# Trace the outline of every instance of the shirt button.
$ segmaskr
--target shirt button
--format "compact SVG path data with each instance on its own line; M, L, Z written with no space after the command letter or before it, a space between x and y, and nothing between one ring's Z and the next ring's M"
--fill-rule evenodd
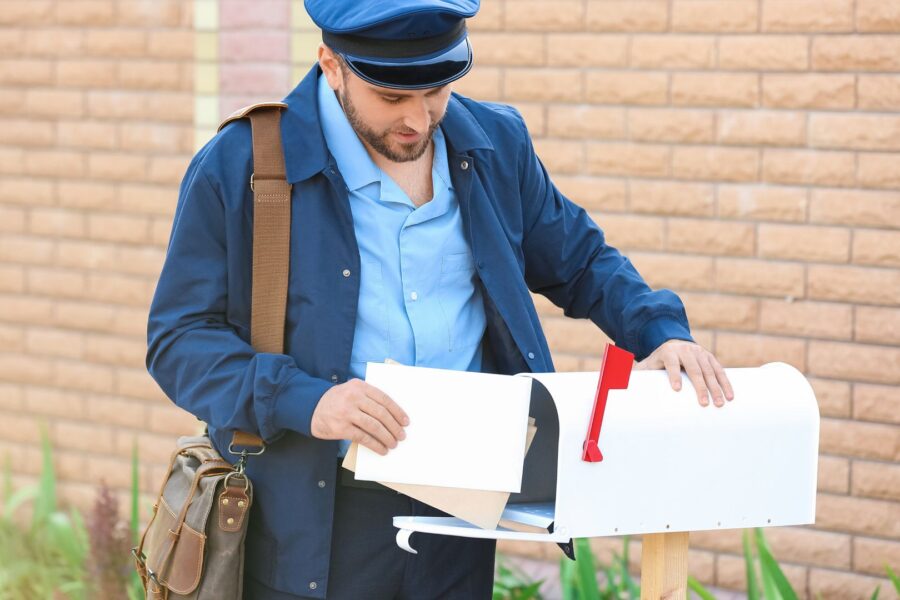
M469 165L468 161L464 161L466 160L462 161L460 165L463 170L467 170L469 166Z
M336 374L332 374L331 377L331 381L333 382L337 382L338 380L338 375Z
M342 274L345 278L350 277L351 273L352 272L348 269L344 269L342 272Z
M415 291L410 294L410 296L411 300L415 301L418 299L418 295Z
M530 359L534 359L535 358L535 354L533 352L529 352L528 354L528 358Z
M327 483L323 480L320 480L318 483L318 487L321 488L325 488L326 484Z
M309 589L313 590L317 589L317 583L315 582L310 582L309 585Z

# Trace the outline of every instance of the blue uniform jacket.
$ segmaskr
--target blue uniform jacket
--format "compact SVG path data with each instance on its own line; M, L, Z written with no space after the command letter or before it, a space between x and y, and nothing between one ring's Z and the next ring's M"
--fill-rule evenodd
M321 133L316 103L318 64L287 97L281 123L288 179L293 184L289 284L285 330L285 354L256 353L250 345L253 196L248 184L252 168L251 130L247 119L228 125L194 157L183 180L165 261L150 309L146 366L169 399L207 423L214 443L225 456L233 429L257 433L269 444L265 453L249 460L248 473L256 488L246 546L246 573L270 587L293 595L326 596L335 482L337 442L311 438L310 419L321 395L333 385L347 381L359 289L360 262L346 187ZM618 344L642 359L669 338L691 339L683 304L671 290L651 291L629 261L608 244L588 214L558 191L536 155L522 116L510 106L480 102L453 93L443 122L451 173L484 300L487 326L483 341L484 371L506 374L553 371L551 356L529 290L543 294L573 318L589 318Z

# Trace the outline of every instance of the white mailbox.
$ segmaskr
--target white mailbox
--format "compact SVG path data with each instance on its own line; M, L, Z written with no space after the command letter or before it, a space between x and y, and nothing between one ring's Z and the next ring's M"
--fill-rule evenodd
M598 462L585 462L581 456L598 386L598 372L531 374L532 386L530 414L536 419L538 431L525 460L521 493L511 495L499 527L486 530L456 518L395 516L398 545L414 553L409 537L415 532L469 537L553 542L565 544L573 538L807 524L814 523L818 449L819 411L813 392L803 375L789 364L771 363L758 368L725 369L736 396L723 407L701 406L687 376L679 393L672 390L665 371L633 371L627 389L610 390L598 442L603 458Z

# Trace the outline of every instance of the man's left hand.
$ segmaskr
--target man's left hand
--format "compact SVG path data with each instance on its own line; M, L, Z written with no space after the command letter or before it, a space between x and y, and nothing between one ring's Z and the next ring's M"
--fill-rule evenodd
M724 369L712 353L695 343L682 340L668 340L643 360L637 363L634 368L644 370L665 368L668 373L670 383L675 391L680 391L682 382L680 371L684 369L697 393L698 401L701 406L708 406L710 394L716 407L724 406L725 400L731 401L734 397L733 390Z

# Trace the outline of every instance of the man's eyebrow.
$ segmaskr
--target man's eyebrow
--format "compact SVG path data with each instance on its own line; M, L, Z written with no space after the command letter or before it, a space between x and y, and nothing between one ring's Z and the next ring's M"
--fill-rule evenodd
M383 96L394 97L412 97L414 94L403 93L399 93L393 90L385 92L380 91L376 88L373 88L380 94ZM429 90L425 95L432 95L438 93L442 90L448 86L446 84L439 87Z

